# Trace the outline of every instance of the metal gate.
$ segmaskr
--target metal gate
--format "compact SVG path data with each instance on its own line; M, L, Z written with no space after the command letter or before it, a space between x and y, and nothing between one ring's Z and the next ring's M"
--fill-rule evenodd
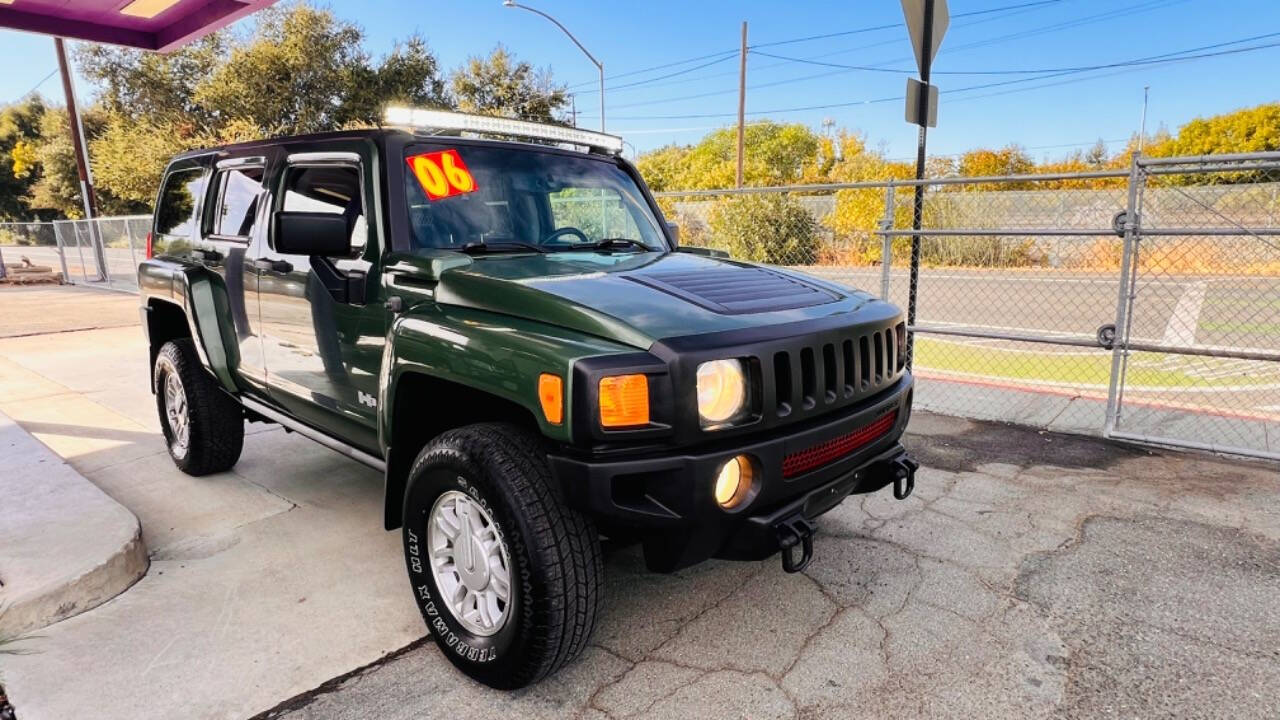
M1129 182L1129 207L1123 218L1125 240L1105 435L1118 438L1276 459L1280 459L1280 223L1280 152L1175 158L1135 158Z

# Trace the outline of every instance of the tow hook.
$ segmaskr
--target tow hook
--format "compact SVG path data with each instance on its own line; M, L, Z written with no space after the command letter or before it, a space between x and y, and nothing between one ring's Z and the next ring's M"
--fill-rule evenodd
M817 530L816 526L800 512L777 523L774 527L781 550L783 570L789 573L798 573L807 567L813 557L813 537ZM795 559L793 550L799 544L801 551L799 560Z
M893 494L896 499L903 500L910 496L913 491L915 482L914 477L920 464L904 454L892 461L894 484Z

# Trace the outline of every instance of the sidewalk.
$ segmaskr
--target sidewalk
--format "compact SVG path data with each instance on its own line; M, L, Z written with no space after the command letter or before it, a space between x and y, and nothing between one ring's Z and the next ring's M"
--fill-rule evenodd
M0 587L0 636L20 636L93 608L123 592L146 573L148 560L137 518L30 435L0 411L0 498Z

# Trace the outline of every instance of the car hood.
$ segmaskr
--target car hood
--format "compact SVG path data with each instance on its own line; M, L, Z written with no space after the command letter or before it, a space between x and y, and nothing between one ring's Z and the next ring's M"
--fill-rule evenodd
M682 252L660 253L563 252L532 255L497 255L472 258L470 262L442 270L435 293L436 302L516 316L569 328L645 349L659 339L795 322L854 312L869 303L880 303L873 296L793 271Z

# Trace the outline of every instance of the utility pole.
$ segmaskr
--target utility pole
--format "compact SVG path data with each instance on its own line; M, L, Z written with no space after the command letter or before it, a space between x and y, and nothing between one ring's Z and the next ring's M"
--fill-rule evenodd
M574 93L570 95L571 102L571 106L572 126L576 128L577 126L576 96Z
M1149 86L1144 86L1144 97L1140 125L1140 129L1137 148L1139 155L1143 151L1145 139L1145 132L1148 106L1149 92Z
M736 187L741 188L744 183L745 106L746 75L747 59L747 35L748 27L747 22L743 20L741 28L740 73L737 127L737 152L736 175Z
M94 193L92 177L86 150L86 143L63 39L55 36L54 41L56 54L68 111L69 125L77 167L86 220L91 220L97 216L96 198ZM107 280L106 260L101 243L98 239L95 225L90 221L89 228L98 269L99 279Z

